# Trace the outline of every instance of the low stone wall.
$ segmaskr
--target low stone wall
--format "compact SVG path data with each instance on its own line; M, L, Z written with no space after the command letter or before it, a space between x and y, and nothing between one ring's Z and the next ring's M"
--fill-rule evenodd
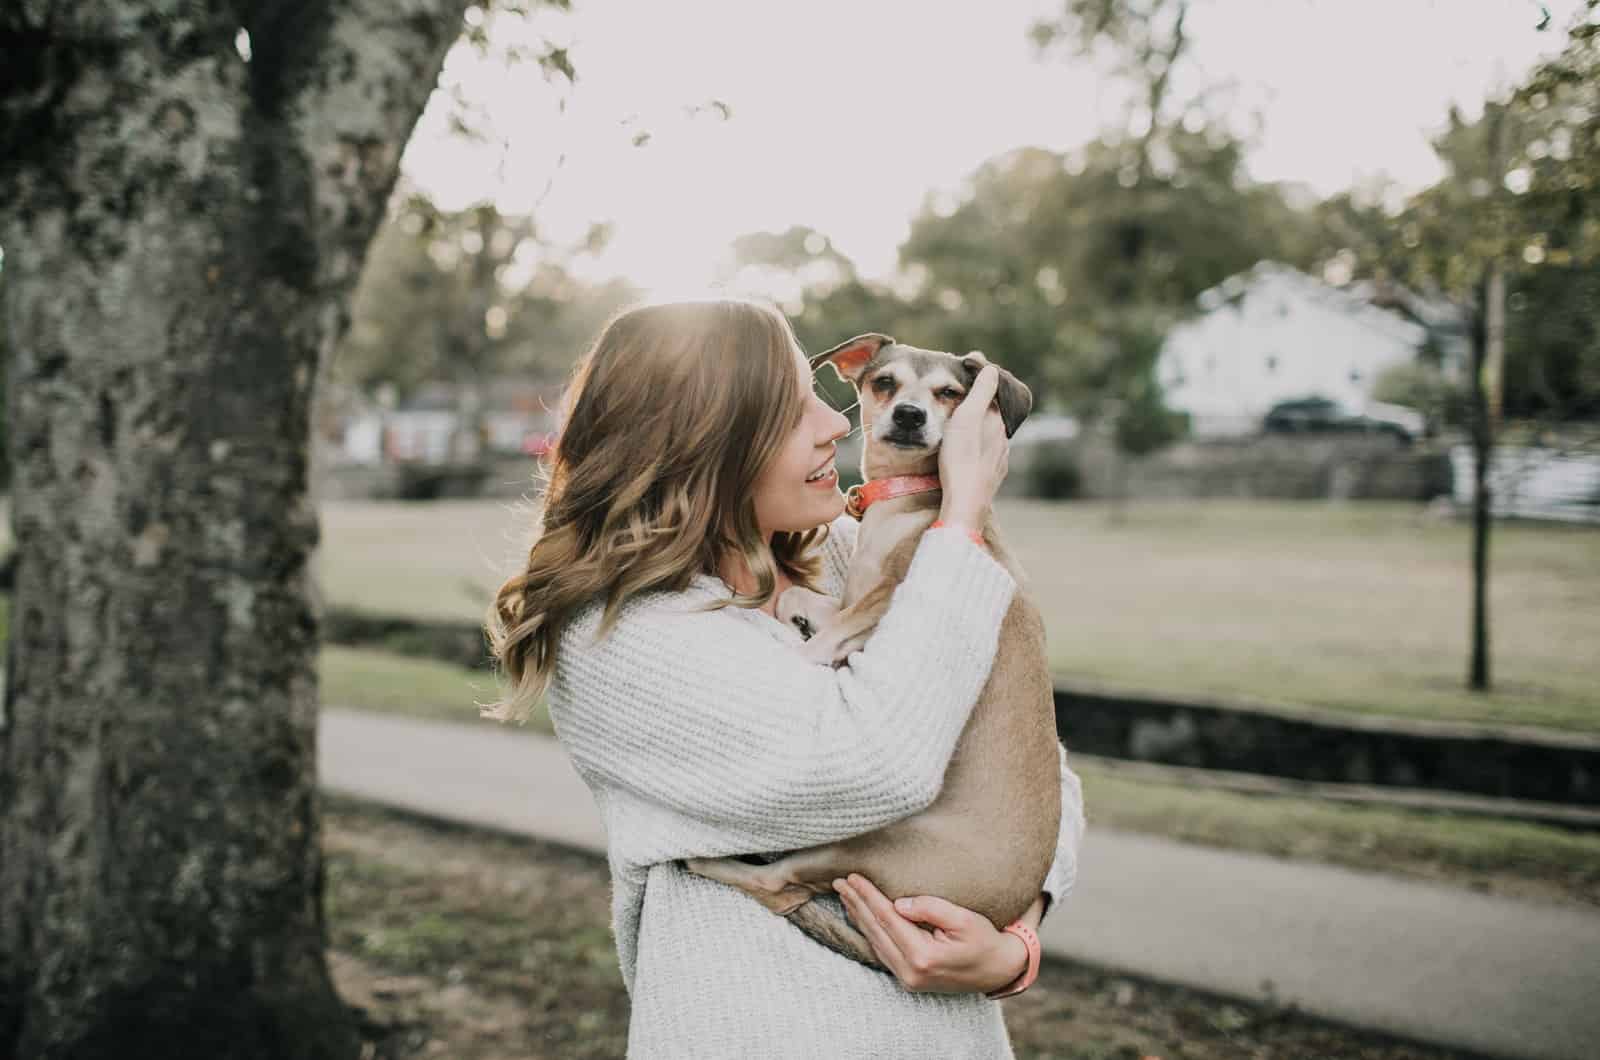
M1404 446L1392 439L1372 436L1264 436L1242 439L1181 442L1139 459L1121 461L1096 439L1079 444L1076 455L1086 496L1111 496L1123 489L1129 497L1151 499L1351 499L1424 500L1451 492L1452 478L1448 451L1435 447Z
M322 639L327 643L381 649L399 654L431 659L469 668L487 668L489 661L489 651L486 636L478 626L458 621L428 621L371 614L346 608L328 608L323 617Z
M448 498L493 497L513 498L535 492L534 472L537 464L532 458L505 457L486 461L438 465L414 464L346 465L319 469L315 493L319 500L431 500Z
M1406 447L1389 438L1364 436L1263 436L1245 439L1182 442L1132 461L1117 456L1102 439L1093 435L1067 442L1048 441L1014 445L1002 496L1106 497L1121 495L1151 499L1363 499L1422 500L1452 493L1452 474L1447 449ZM479 462L450 465L389 464L318 467L317 497L328 500L381 499L425 500L452 497L517 497L538 493L537 463L533 458L508 456ZM841 485L848 486L858 480L859 436L853 436L840 445Z
M1430 789L1573 805L1600 806L1600 737L1530 728L1494 727L1189 701L1070 686L1057 683L1055 698L1058 729L1069 749L1115 758L1242 772L1300 780Z

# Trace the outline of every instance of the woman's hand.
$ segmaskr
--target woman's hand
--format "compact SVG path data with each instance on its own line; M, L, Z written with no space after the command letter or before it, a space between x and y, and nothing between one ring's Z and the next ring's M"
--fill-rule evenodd
M971 531L980 530L986 513L1007 470L1009 447L1002 419L993 403L999 380L999 370L988 364L978 374L961 403L947 419L938 457L943 497L940 518L945 524Z
M983 916L935 896L903 898L893 903L866 878L856 874L833 882L855 926L867 937L878 957L910 991L943 993L986 992L1001 989L1022 974L1028 963L1027 947L1017 936L998 930Z

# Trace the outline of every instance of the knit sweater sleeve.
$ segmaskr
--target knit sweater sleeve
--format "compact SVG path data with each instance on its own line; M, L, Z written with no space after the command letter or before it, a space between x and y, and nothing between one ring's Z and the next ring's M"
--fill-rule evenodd
M824 593L838 598L843 596L850 564L859 535L859 522L847 515L842 515L831 524L821 549L822 565L819 588Z
M552 710L559 734L579 769L617 813L619 800L633 818L629 833L650 847L629 852L635 862L796 849L861 834L917 812L933 802L961 731L992 666L1000 625L1016 587L1009 573L961 532L941 528L928 531L869 642L840 669L808 662L793 648L738 615L643 600L629 602L611 633L595 642L596 613L575 622L563 638Z
M1058 742L1058 756L1060 772L1062 805L1060 829L1055 857L1044 882L1043 889L1050 899L1045 911L1046 915L1058 905L1070 892L1076 881L1079 855L1086 824L1081 780L1068 763L1066 747Z

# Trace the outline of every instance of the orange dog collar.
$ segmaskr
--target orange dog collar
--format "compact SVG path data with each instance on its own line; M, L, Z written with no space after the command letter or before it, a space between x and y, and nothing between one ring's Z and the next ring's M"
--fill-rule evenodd
M940 489L940 481L936 475L915 475L911 476L896 476L868 481L851 487L846 493L846 511L854 518L860 521L868 507L879 501Z

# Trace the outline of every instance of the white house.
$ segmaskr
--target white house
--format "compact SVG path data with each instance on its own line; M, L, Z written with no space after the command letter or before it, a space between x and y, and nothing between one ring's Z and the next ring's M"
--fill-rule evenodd
M1264 414L1278 401L1315 396L1331 398L1358 410L1367 405L1375 379L1386 367L1414 359L1428 334L1422 325L1284 265L1266 261L1200 294L1200 315L1179 325L1168 335L1158 359L1157 373L1168 407L1189 414L1194 435L1202 437L1252 434L1259 430Z

